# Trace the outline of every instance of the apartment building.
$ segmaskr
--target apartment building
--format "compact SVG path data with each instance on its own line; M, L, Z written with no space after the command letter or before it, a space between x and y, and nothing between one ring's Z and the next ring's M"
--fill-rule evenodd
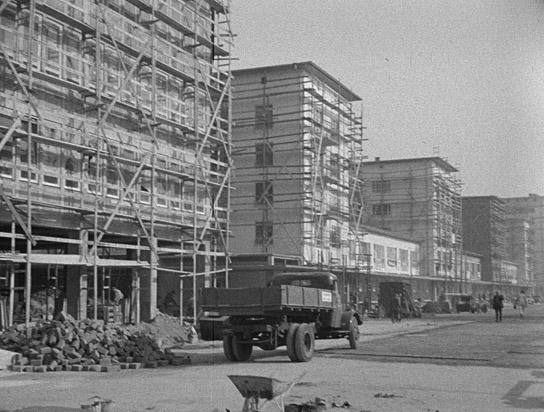
M313 62L298 63L234 70L233 134L235 173L232 184L236 189L231 195L232 214L231 226L233 234L230 245L233 256L233 267L238 262L245 264L262 261L269 268L274 256L309 267L317 267L329 270L355 269L362 259L361 199L360 192L355 190L361 183L357 173L361 165L362 155L362 124L353 104L361 98Z
M419 265L421 276L427 278L427 288L432 289L435 297L441 293L460 292L463 285L461 281L461 220L460 185L456 175L457 169L440 157L385 160L377 158L373 161L365 161L362 169L364 208L364 225L375 227L420 243Z
M508 217L508 210L505 205L507 216L505 219L506 233L506 258L517 265L517 271L518 275L515 281L519 286L530 287L534 286L535 281L534 274L534 231L529 221L521 218L512 218Z
M230 49L232 41L227 0L36 0L16 1L5 0L0 5L0 286L8 295L10 324L17 320L19 306L24 302L24 321L30 321L30 298L38 289L52 291L52 296L66 295L68 311L77 318L105 316L113 286L125 295L125 312L132 322L154 318L160 297L173 290L181 308L190 295L196 296L197 283L224 281L227 270L230 174L230 106L231 98Z
M502 261L507 259L505 250L506 242L506 234L504 202L496 196L476 196L474 197L462 197L462 204L463 248L468 251L482 255L482 280L489 282L493 282L498 284L501 278L501 271Z
M526 273L524 277L528 282L532 282L539 288L539 294L544 293L544 197L536 194L530 194L525 197L502 198L505 206L506 214L507 218L511 219L520 220L527 222L528 228L518 226L519 230L514 231L517 239L515 261L518 262L526 260ZM532 275L528 272L532 269ZM522 258L525 254L526 258Z

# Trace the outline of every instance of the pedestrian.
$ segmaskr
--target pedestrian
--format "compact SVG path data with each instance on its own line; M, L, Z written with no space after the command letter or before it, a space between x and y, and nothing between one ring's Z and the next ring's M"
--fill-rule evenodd
M496 291L495 294L492 299L492 306L495 311L496 318L496 322L502 322L502 315L503 303L504 299L503 295L498 292L500 291Z
M393 299L391 299L390 306L390 316L393 323L400 322L401 318L400 319L401 313L401 297L398 293L393 296Z
M520 318L524 318L524 312L525 308L527 305L527 297L523 290L522 289L516 300L514 307L515 308L517 307L519 312Z

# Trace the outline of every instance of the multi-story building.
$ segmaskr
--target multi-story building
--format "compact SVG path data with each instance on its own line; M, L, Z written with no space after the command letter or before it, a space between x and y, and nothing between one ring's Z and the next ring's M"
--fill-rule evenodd
M505 219L506 233L506 259L513 262L517 265L517 276L515 283L522 287L534 287L533 265L534 259L533 255L534 239L534 231L529 221L521 218L512 218L508 217Z
M506 235L504 202L496 196L477 196L475 197L462 197L462 206L463 248L468 251L482 255L482 280L489 282L499 283L501 278L501 273L502 261L506 259L505 247Z
M252 259L257 261L265 256L286 256L302 265L337 270L344 268L355 269L362 260L361 198L356 190L360 185L357 172L361 164L362 154L362 121L353 108L353 103L360 100L359 96L312 62L298 63L238 70L234 71L233 133L235 172L233 184L236 188L231 197L233 237L230 244L234 264L243 260L245 265Z
M441 158L437 157L384 160L377 158L373 161L364 163L361 175L364 181L364 217L365 225L377 227L420 243L420 260L419 265L421 276L428 279L428 288L432 288L435 297L440 293L460 292L463 285L461 281L461 222L460 185L456 175L457 169Z
M530 194L526 197L503 198L507 217L527 221L529 225L529 246L523 249L529 249L532 260L528 265L532 270L532 275L526 275L527 280L531 280L537 285L540 294L544 293L544 196L534 194ZM526 253L521 249L519 256ZM521 232L517 237L524 236ZM525 228L520 230L525 233Z
M8 292L11 323L18 302L26 302L25 319L30 320L30 295L40 288L60 289L67 297L69 312L79 318L98 315L108 301L113 285L124 293L133 321L152 319L158 306L157 297L174 289L180 304L190 288L194 296L197 282L225 275L228 238L228 202L230 182L230 91L231 79L229 61L231 38L227 0L54 0L5 1L0 2L0 285ZM180 294L180 285L185 286L186 294Z

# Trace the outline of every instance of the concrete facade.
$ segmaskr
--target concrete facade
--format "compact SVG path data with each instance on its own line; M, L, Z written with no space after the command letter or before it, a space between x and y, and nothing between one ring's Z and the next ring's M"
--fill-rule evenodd
M157 2L134 0L89 1L85 0L27 1L4 1L0 7L0 183L2 189L0 203L0 285L9 289L11 314L19 301L26 300L26 321L29 317L30 294L45 286L54 294L66 293L69 311L76 317L98 317L97 302L105 306L114 285L123 291L133 320L154 318L160 298L174 289L181 307L180 283L193 295L197 282L226 274L224 268L228 229L228 196L230 176L230 46L233 38L229 28L228 1L200 1L168 0Z
M362 173L364 185L363 197L365 202L364 213L365 225L373 226L420 243L419 269L421 276L435 279L436 294L447 289L458 290L461 284L461 263L460 186L455 174L458 170L439 157L429 158L384 160L378 158L371 162L364 162Z
M233 143L236 147L233 157L236 167L233 183L236 189L231 198L232 212L231 226L234 235L230 245L232 254L279 255L297 256L303 264L328 268L341 267L355 268L360 261L362 232L357 217L361 209L361 202L355 202L353 189L360 184L355 172L361 160L362 142L361 123L352 106L360 98L312 62L290 64L234 71Z
M532 269L532 275L526 275L527 282L533 280L540 290L541 295L544 291L544 197L536 194L530 194L525 197L507 198L503 198L505 206L507 217L514 219L520 219L525 221L529 224L528 233L523 229L515 236L526 236L528 245L522 248L516 256L523 258L524 255L528 255L526 265ZM523 244L518 241L518 245ZM516 261L520 261L519 257Z

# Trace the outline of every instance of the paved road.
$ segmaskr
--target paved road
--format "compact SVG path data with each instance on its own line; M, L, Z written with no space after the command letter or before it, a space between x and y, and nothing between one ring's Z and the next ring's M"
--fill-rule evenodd
M533 368L544 368L544 336L543 331L544 305L530 306L524 318L520 319L517 311L510 307L505 308L502 323L496 323L494 313L441 315L432 319L433 325L442 323L443 327L426 330L408 329L393 339L386 337L363 344L356 352L331 348L325 351L329 356L355 357L359 359L387 361L396 361L458 365Z
M219 344L205 344L186 349L195 362L189 366L104 373L53 372L44 374L0 372L0 410L13 410L34 405L78 408L94 395L115 400L117 412L196 412L228 409L233 412L241 410L243 399L229 379L230 374L270 376L289 382L304 374L286 398L287 402L301 403L319 396L329 401L328 411L412 412L435 411L463 411L494 412L539 411L544 409L544 370L541 365L542 361L540 333L544 318L544 306L534 306L526 319L518 320L512 309L508 309L503 324L496 324L491 315L447 315L393 324L386 320L371 320L361 327L363 334L361 349L350 351L346 340L319 341L317 355L310 363L289 363L284 350L269 352L258 351L249 363L233 364L225 361ZM349 403L349 408L332 408L333 401L337 404ZM279 411L270 406L262 411Z

